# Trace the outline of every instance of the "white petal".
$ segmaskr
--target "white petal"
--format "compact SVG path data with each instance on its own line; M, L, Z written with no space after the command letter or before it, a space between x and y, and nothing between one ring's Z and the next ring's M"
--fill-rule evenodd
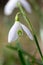
M13 26L11 28L8 35L8 41L9 43L14 41L18 39L18 35L17 32L20 28L21 29L19 22L15 22Z
M18 37L18 35L16 33L17 24L15 23L11 28L8 35L8 41L9 43L17 39Z
M25 25L21 24L22 28L26 33L31 40L33 40L33 37L30 31Z
M25 0L21 1L23 0L20 0L20 1L22 5L26 10L27 12L31 13L32 11L31 7L29 3L30 2L28 2Z
M17 4L18 0L11 0L10 2L9 0L5 6L4 11L5 15L8 15L12 14L12 11L15 10L13 9L17 7L16 2Z

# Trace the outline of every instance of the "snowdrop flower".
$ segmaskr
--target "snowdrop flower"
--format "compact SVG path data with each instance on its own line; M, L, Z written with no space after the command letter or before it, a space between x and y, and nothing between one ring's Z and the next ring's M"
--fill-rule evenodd
M9 0L6 5L5 4L4 11L5 15L11 15L14 9L18 7L17 4L18 2L24 7L27 12L31 13L32 12L30 4L25 0Z
M17 20L11 28L8 34L8 42L10 43L17 40L22 34L23 36L23 29L24 31L31 40L33 40L33 37L29 29L23 24L18 21Z
M43 29L40 29L40 34L41 40L43 43Z

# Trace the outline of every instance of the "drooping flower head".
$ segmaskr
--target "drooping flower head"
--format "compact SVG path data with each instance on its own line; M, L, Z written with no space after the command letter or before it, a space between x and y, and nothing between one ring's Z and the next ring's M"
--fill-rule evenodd
M9 31L8 36L8 41L9 43L15 41L22 35L23 35L23 30L32 41L33 39L33 37L30 31L24 24L20 23L18 15L21 13L19 12L18 12L15 17L15 23L14 24Z
M23 29L24 31L31 40L33 40L33 37L29 29L24 25L18 21L17 20L11 28L8 34L8 41L9 43L18 39L20 35L21 36L23 33Z
M31 13L32 12L30 4L25 0L9 0L6 5L5 4L4 11L5 15L11 15L14 9L18 7L17 4L18 2L24 7L27 12Z

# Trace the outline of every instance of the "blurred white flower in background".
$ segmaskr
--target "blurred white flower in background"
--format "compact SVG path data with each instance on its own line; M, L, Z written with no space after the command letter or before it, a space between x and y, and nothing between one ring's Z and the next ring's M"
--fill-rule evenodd
M25 0L9 0L5 6L4 9L4 14L7 15L11 15L14 9L18 7L17 4L18 2L24 7L27 12L31 13L32 12L30 4Z
M17 20L11 28L8 34L8 42L10 43L17 40L20 36L21 37L22 34L23 36L23 29L24 31L31 40L33 40L33 37L29 29L24 25L18 21Z
M41 28L40 31L40 35L42 43L43 41L43 29Z

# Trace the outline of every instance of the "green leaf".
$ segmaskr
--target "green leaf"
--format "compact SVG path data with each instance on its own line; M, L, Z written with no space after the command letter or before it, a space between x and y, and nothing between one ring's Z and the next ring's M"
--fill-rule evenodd
M21 50L22 54L26 55L33 60L34 58L34 63L35 63L39 65L43 65L43 63L37 59L36 58L25 51L23 50ZM9 46L7 45L6 47L10 49L18 52L18 48L17 47Z

